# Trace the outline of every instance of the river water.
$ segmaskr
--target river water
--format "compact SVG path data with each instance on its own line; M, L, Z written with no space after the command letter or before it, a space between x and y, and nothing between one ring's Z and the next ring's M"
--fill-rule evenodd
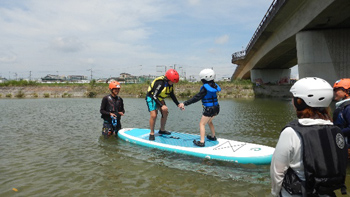
M76 98L66 99L0 99L0 196L157 196L269 196L270 190L269 165L258 166L250 164L243 165L219 161L207 160L194 157L176 154L134 145L113 137L105 139L101 136L102 120L99 113L101 98L92 99ZM229 100L220 100L221 110L219 115L214 120L218 137L266 145L274 147L277 142L280 131L288 121L295 119L295 114L290 100L272 99L231 99ZM178 110L171 100L167 100L170 112L166 129L190 133L199 134L198 126L201 115L201 104L197 103L186 107L185 111ZM123 128L131 127L148 128L149 115L144 99L124 98L126 112L122 119ZM350 188L349 175L347 181L347 187ZM156 129L160 122L158 118Z

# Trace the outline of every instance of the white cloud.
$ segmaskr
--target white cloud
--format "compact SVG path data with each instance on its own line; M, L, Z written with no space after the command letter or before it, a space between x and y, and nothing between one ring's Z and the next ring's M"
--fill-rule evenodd
M200 2L200 0L188 0L190 5L198 5Z
M100 75L110 75L109 70L115 69L116 74L120 69L127 73L130 68L134 75L145 74L156 74L155 65L170 65L177 64L186 65L186 72L197 74L200 67L223 62L230 64L230 55L248 42L271 2L259 0L253 2L233 0L212 1L206 0L173 1L153 0L107 0L103 1L95 0L72 0L68 1L54 0L47 1L28 0L24 1L9 1L5 4L0 4L0 44L0 69L4 72L27 72L31 69L33 76L42 77L40 72L59 69L60 75L74 71L88 74L86 67L94 67L95 70L100 69ZM142 74L139 69L131 69L142 64Z
M57 37L52 40L51 45L52 48L63 52L77 52L83 49L84 48L83 44L78 38L74 37Z
M216 39L215 38L215 43L218 44L224 44L228 42L229 40L229 36L228 35L224 35L220 37Z
M0 62L7 62L5 63L16 62L14 61L18 58L16 56L12 55L10 56L3 56L1 57L0 55Z

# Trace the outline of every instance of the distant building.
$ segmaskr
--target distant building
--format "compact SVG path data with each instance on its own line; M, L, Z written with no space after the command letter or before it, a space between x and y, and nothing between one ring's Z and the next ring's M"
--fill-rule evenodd
M41 77L42 82L46 83L55 82L62 82L66 80L66 77L65 76L53 75L48 74L48 75L42 78Z
M88 82L88 78L87 76L79 75L69 75L67 76L67 80L68 82L83 83L88 83L89 81Z
M111 81L118 81L120 83L125 83L125 79L124 78L116 77L112 77L107 79L106 80L105 82L109 84Z
M122 78L128 78L132 77L132 75L128 73L121 73L120 76Z
M100 83L107 83L107 78L100 78L95 80L97 81L95 82Z
M222 80L226 82L229 81L231 81L231 78L229 77L222 77Z
M138 77L134 76L130 75L132 74L126 73L121 73L119 79L122 78L120 79L124 79L124 83L138 83Z
M5 78L1 78L0 76L0 83L6 83L4 82L9 81Z
M126 78L125 79L125 83L138 83L138 77L134 76L130 76Z
M138 77L138 82L140 83L151 82L158 76L148 75L143 75Z

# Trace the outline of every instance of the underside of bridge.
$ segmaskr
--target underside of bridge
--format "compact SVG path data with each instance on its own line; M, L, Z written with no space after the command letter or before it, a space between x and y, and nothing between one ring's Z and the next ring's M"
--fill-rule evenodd
M298 61L297 44L296 36L299 32L310 31L314 31L338 29L346 29L350 28L350 0L310 0L306 1L300 0L296 0L292 1L285 1L273 18L268 21L263 30L256 39L253 46L248 47L244 57L236 59L232 58L232 63L238 65L231 79L247 79L251 78L251 70L274 69L288 69L298 64L300 73L300 66ZM339 54L350 56L346 50L348 49L343 47L341 49L346 51ZM312 49L316 51L321 49L317 47ZM346 36L342 39L346 41ZM334 55L330 58L334 60ZM350 72L346 74L350 77ZM320 47L326 47L330 45L324 46Z

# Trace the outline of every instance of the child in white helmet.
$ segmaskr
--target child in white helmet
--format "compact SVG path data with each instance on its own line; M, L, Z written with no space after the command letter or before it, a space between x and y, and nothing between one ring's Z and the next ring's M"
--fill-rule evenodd
M179 107L184 109L184 107L194 103L202 99L203 109L203 114L199 124L200 130L200 141L194 140L193 143L198 146L203 147L205 146L205 125L208 124L211 131L211 135L207 135L207 139L214 141L218 140L215 135L215 129L212 121L214 117L218 115L220 110L220 106L219 105L217 96L217 92L221 91L220 86L214 82L215 72L211 69L203 69L199 74L201 80L203 84L200 90L200 92L190 99L180 104Z

